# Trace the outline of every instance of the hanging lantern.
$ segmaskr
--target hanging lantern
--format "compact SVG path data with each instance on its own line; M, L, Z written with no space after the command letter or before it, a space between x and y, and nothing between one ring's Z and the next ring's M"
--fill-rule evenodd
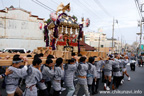
M90 25L90 21L89 18L87 18L85 24L86 28L87 27Z
M72 28L71 26L70 33L71 34L73 34L72 29Z
M68 34L67 30L67 26L66 25L65 33Z
M57 16L56 13L52 13L51 12L50 17L53 21L56 21L57 20Z
M63 24L62 26L62 34L63 32Z
M39 23L39 28L42 29L43 24L41 23Z
M75 34L78 35L78 32L76 27L75 32Z

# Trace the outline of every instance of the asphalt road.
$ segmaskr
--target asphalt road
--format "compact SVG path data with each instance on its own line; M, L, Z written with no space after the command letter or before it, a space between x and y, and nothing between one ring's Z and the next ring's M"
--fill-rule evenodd
M144 96L144 67L136 67L136 70L135 71L131 71L129 67L131 66L127 65L127 71L131 78L130 82L129 80L128 82L126 75L124 79L125 80L123 85L120 86L119 89L112 91L114 90L108 91L103 91L103 83L100 82L99 91L99 93L95 95L92 96ZM84 94L83 88L82 87L79 91L78 95L76 96L83 96ZM6 96L5 89L2 89L0 85L0 91L2 95L2 96ZM63 91L61 95L62 96L66 96L66 91ZM0 84L1 86L1 81Z

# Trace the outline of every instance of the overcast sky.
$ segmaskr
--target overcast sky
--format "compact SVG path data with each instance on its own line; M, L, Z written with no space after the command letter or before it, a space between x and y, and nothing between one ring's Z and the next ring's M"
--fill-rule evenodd
M12 5L17 8L18 7L19 7L31 12L33 15L37 15L42 18L45 18L45 20L49 18L49 15L52 11L47 10L33 2L34 1L39 1L43 3L53 9L56 10L59 3L60 4L62 1L65 5L68 4L70 1L71 5L71 11L67 14L73 15L73 14L78 17L79 22L80 24L81 18L81 17L88 18L89 18L91 22L89 27L84 29L86 33L89 29L89 31L93 31L97 32L98 28L102 28L103 29L103 33L107 34L107 38L111 38L112 32L112 26L113 18L114 16L115 20L118 20L118 24L115 23L115 38L121 40L121 36L123 38L123 42L125 42L131 44L135 41L136 41L136 36L137 38L138 41L140 37L135 34L138 33L140 29L137 26L137 22L140 18L137 9L136 10L135 0L4 0L0 0L0 9L11 6ZM142 3L143 0L141 0Z

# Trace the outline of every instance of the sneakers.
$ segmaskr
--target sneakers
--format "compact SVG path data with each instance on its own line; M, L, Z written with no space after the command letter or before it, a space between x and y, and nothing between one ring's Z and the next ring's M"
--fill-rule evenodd
M130 79L132 78L128 77L128 81L132 80Z
M112 90L115 90L115 87L113 83L112 86Z
M121 79L121 84L122 86L123 82Z
M107 86L106 87L106 83L104 83L104 90L108 90L107 91L111 89Z
M61 91L65 91L67 89L62 87L61 90Z
M104 90L106 90L106 83L104 83Z
M79 79L74 79L74 81L77 81Z
M122 79L121 82L122 85L124 83L124 79Z
M62 94L62 92L59 92L59 94Z
M106 87L106 83L104 83L105 88Z
M107 86L106 89L108 91L111 89Z
M124 79L122 79L122 80L124 84Z

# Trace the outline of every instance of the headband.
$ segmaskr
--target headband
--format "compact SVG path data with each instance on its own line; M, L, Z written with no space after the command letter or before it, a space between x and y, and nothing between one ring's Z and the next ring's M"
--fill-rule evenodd
M24 61L22 60L18 60L20 61L13 61L13 63L19 63Z

